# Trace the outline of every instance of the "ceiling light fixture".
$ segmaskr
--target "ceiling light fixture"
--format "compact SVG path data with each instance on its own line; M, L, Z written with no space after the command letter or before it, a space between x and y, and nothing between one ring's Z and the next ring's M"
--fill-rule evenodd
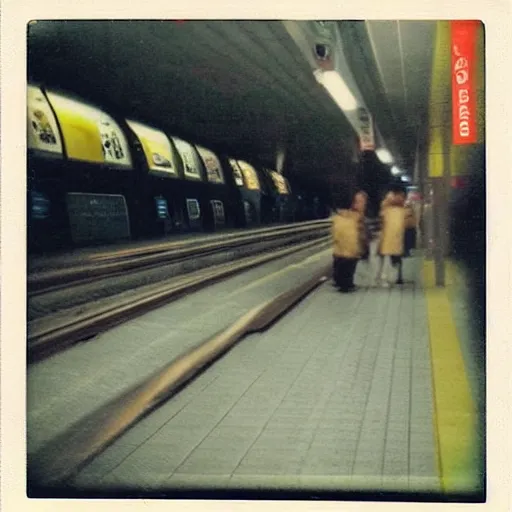
M411 181L410 177L406 176L402 176L401 179L404 182L409 182Z
M357 109L357 101L344 81L339 73L335 71L328 71L316 70L314 73L316 79L320 84L324 86L338 106L344 111L352 111Z
M393 165L391 169L391 173L395 176L400 174L403 172L395 165Z
M390 164L394 161L393 160L392 156L388 150L384 148L380 148L376 150L376 154L380 161L385 164Z

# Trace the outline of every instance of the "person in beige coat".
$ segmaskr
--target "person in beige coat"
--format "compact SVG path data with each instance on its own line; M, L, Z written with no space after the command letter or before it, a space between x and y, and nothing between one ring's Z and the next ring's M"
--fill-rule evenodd
M405 191L398 189L388 194L381 205L381 210L382 226L379 250L381 257L381 265L378 279L383 286L390 286L389 275L393 266L398 266L398 275L397 284L403 284L402 267L402 258L404 254L404 244L405 232L407 228L415 226L416 222L414 218L413 210L409 208L405 208L405 202L406 196Z
M366 193L360 191L354 195L351 203L345 204L338 202L338 208L332 218L333 263L333 272L334 282L341 292L347 293L355 291L354 276L357 264L365 250L365 242L364 215L367 199Z

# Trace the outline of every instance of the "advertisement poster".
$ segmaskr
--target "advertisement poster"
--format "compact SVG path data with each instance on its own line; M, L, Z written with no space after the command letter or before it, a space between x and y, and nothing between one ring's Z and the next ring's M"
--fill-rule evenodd
M121 129L113 119L105 113L98 111L99 114L97 123L101 138L104 158L106 163L132 167L131 166L132 164L127 141Z
M194 149L191 144L177 137L173 137L172 139L182 159L184 168L184 174L186 178L201 180L200 163Z
M173 157L172 147L168 138L163 132L143 124L129 120L126 121L137 136L142 145L148 166L150 171L160 171L173 175L177 175L177 167Z
M223 201L215 200L211 200L210 202L214 216L216 226L217 225L224 225L225 223L225 215L224 206L222 202Z
M201 214L199 202L195 199L188 199L187 197L186 202L188 217L190 221L195 221L199 219L200 219Z
M233 159L229 159L229 163L232 169L235 182L237 186L242 187L244 186L244 182L242 173L239 167L237 162Z
M48 98L56 113L63 134L64 144L68 158L92 162L113 164L127 167L131 167L132 163L126 138L119 126L112 118L102 111L92 106L66 96L52 92L48 92Z
M57 155L62 155L62 144L56 120L53 112L46 98L41 90L37 86L29 85L27 92L27 110L28 148L30 149L54 153Z
M289 193L284 177L275 171L270 171L270 174L275 185L280 195L288 195Z
M110 241L130 238L130 229L128 209L124 196L115 194L67 193L66 199L67 208L73 241L79 243L94 241Z
M206 169L207 178L210 183L223 184L224 180L223 173L220 162L216 155L211 151L205 148L200 146L196 146L197 149L202 159Z
M242 172L246 182L248 190L260 190L260 185L258 177L255 169L251 165L244 161L238 161L239 166Z

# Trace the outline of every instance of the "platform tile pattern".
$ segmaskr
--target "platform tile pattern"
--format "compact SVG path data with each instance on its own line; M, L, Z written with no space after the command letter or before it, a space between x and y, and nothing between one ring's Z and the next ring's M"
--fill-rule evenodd
M118 488L149 489L229 487L305 488L312 486L328 489L439 490L433 421L431 372L425 299L423 291L417 282L389 289L369 288L350 295L341 295L327 282L266 332L246 338L178 395L132 429L80 472L73 484L83 488ZM418 261L407 261L405 277L416 278Z

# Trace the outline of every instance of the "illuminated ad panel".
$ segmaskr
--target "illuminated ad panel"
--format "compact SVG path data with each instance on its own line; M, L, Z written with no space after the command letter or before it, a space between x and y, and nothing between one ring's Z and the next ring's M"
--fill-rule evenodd
M238 164L243 174L245 181L247 185L247 189L252 190L261 190L260 185L256 170L249 164L244 161L237 161Z
M242 172L237 162L233 159L229 159L229 163L233 172L234 179L237 186L242 187L244 186L244 182Z
M203 147L197 145L196 147L203 162L205 166L207 174L207 178L209 182L219 184L224 184L224 178L222 168L219 160L217 156L211 151Z
M156 129L134 121L127 120L127 123L141 142L148 166L150 171L158 171L167 173L177 176L177 167L170 142L167 136L162 132Z
M177 137L173 137L172 139L182 159L184 168L184 173L185 177L190 179L201 180L201 176L200 163L192 145L185 141Z
M62 156L62 144L58 127L54 114L46 98L40 88L32 85L28 85L27 94L27 140L28 148L34 150L49 152Z
M280 195L288 195L289 193L284 177L275 171L270 170L269 172L276 187Z
M475 144L477 140L476 120L477 116L476 107L475 64L475 59L478 21L466 21L458 20L451 22L452 84L452 90L453 144L457 145L466 144Z
M62 132L67 155L71 159L100 163L114 164L125 167L131 167L132 163L127 140L119 125L107 114L99 109L64 95L48 92L48 98L56 113Z

